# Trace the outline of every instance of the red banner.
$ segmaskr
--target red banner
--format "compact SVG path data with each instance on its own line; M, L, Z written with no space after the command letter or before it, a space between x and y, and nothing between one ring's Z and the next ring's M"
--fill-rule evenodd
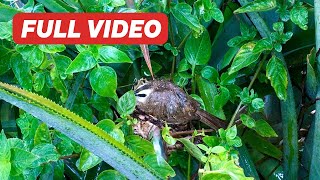
M164 44L168 38L168 19L166 15L162 13L19 13L13 17L13 40L18 44Z

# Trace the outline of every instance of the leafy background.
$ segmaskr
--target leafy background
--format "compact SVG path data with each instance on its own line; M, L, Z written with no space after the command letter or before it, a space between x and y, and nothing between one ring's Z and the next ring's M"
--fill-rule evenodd
M320 142L314 129L318 122L315 116L315 106L317 99L318 77L316 57L319 51L315 47L315 19L320 16L311 0L261 0L249 1L245 0L231 1L213 0L159 1L147 0L135 1L113 0L23 0L19 1L7 0L0 0L0 81L10 83L48 98L78 114L85 119L91 122L134 151L151 166L165 176L170 176L174 179L194 179L198 177L205 179L220 178L244 179L249 176L258 179L304 179L317 177L317 164L319 157L313 149ZM153 71L157 77L170 79L199 101L205 110L229 123L228 129L209 133L195 131L190 139L172 137L168 126L162 130L162 136L168 144L182 143L184 148L172 152L166 161L157 161L152 143L133 134L131 125L137 122L130 115L135 109L135 99L131 87L136 80L150 75L139 46L115 45L16 45L12 39L12 16L20 12L164 12L169 18L169 39L166 44L149 46ZM123 179L126 178L92 153L79 145L66 136L19 109L1 101L1 110L0 163L0 179L66 179ZM193 143L197 137L201 137L203 143ZM206 126L196 125L200 129Z

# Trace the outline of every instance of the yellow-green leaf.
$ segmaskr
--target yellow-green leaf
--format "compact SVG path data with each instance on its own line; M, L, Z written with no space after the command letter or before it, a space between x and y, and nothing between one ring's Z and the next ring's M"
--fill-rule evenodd
M257 0L250 2L234 11L234 13L241 13L254 12L259 11L259 12L263 11L267 11L272 9L276 7L276 0Z
M266 71L266 75L271 82L271 85L274 89L279 99L284 100L287 98L287 93L288 79L286 69L282 61L278 58L274 56L270 59L270 60L267 65Z

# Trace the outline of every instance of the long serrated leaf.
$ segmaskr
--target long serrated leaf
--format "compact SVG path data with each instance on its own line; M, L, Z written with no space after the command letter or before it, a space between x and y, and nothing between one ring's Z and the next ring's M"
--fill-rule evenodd
M16 87L5 84L0 82L0 98L22 109L51 126L60 131L101 158L106 162L122 173L130 179L151 179L166 178L161 176L147 165L134 153L122 144L115 140L102 130L68 110L47 99L30 92L25 91Z

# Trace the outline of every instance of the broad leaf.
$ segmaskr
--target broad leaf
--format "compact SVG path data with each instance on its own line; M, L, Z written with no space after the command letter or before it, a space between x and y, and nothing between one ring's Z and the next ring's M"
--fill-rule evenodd
M6 21L4 22L12 20L14 15L20 12L20 11L15 8L13 8L7 5L0 3L0 12L1 16L0 17L0 21Z
M251 42L244 44L240 49L236 55L230 68L229 73L230 74L234 73L245 67L246 67L255 62L259 58L260 54L261 53L254 53L253 50L256 44L254 42Z
M307 27L308 21L308 11L306 7L302 6L302 1L301 3L297 3L291 10L290 13L290 17L291 21L300 27L301 29L306 30L308 29L308 25Z
M21 54L23 59L31 63L32 63L32 65L36 67L40 66L43 61L44 57L44 55L42 51L37 47L39 46L31 45L17 45L16 48L17 51Z
M34 147L31 151L31 153L32 153L38 157L36 161L34 162L33 163L33 167L35 167L39 166L44 163L47 163L53 161L58 161L60 157L60 156L56 149L54 145L46 143L42 143Z
M66 70L66 74L70 74L83 71L86 71L93 68L97 64L97 60L94 58L93 54L89 51L84 51L80 53L79 53L75 59L72 62Z
M264 137L278 137L278 135L276 133L268 123L264 120L258 120L257 122L256 120L256 125L253 129L259 134Z
M194 66L197 65L202 65L206 64L209 60L211 55L211 44L210 40L209 33L205 30L200 37L196 38L194 36L190 36L190 37L187 41L184 49L184 53L187 61L192 65Z
M90 74L89 79L91 85L93 89L97 94L101 96L106 97L116 98L117 81L117 77L116 73L111 67L103 66L104 67L99 67L92 70Z
M77 160L76 165L80 171L85 171L89 169L90 169L98 164L103 160L89 151L85 149L82 150L84 151L82 151L79 159Z
M27 61L23 60L22 56L20 54L16 53L12 55L11 60L11 66L13 70L14 74L17 79L19 83L23 88L28 90L31 91L32 89L32 82L31 67L31 63L30 63Z
M99 49L99 55L101 60L106 63L132 63L131 59L127 56L127 54L120 50L114 47L110 46L104 46Z
M171 11L175 18L179 20L181 22L186 25L200 35L204 28L203 27L200 23L197 17L190 12L192 12L192 8L189 4L185 3L177 3L172 9L171 7Z
M120 142L120 143L124 143L125 141L124 135L122 131L117 127L116 126L114 122L111 120L107 119L105 120L100 121L95 125L98 127L99 127L106 132L116 140Z
M15 176L21 174L23 171L24 170L32 165L32 163L38 159L39 158L35 155L27 151L17 148L12 148L11 151L12 156L11 157L11 163L12 165L10 174Z
M126 143L129 148L138 155L140 156L144 156L151 153L155 153L154 152L153 146L151 142L144 139L137 135L130 135L125 137L126 139Z
M287 72L285 67L282 61L278 58L274 56L269 60L269 61L266 68L266 75L271 82L272 87L274 88L277 95L279 99L284 100L287 98L287 91L288 81Z
M110 179L115 180L126 180L126 176L125 178L122 174L115 170L106 170L102 172L98 175L97 180L107 180L109 179L112 180Z
M272 9L276 7L276 0L255 0L251 2L250 2L247 4L234 11L234 13L241 13L254 12L259 11L259 12L263 11L267 11Z
M35 146L42 143L51 143L51 138L48 126L44 123L43 123L39 125L36 131L34 139L34 144Z
M158 157L154 154L149 154L143 158L143 161L156 171L163 177L173 177L175 176L175 172L172 168L161 156L159 157Z
M132 90L127 92L122 96L120 97L118 102L117 105L117 111L118 111L120 115L125 116L130 115L135 110L136 102L136 98L134 93Z
M65 45L39 45L39 49L44 52L47 53L55 53L64 51L66 49Z
M248 127L251 128L255 127L256 124L254 119L251 117L245 114L241 114L241 116L240 117L243 124Z

